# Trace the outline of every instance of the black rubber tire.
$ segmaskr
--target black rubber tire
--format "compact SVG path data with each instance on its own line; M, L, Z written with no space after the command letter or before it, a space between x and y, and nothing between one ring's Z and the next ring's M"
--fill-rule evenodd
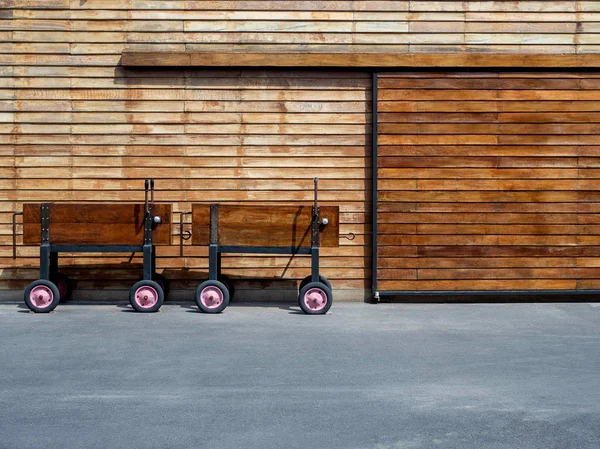
M24 292L24 299L25 303L30 310L37 313L46 313L50 312L56 308L60 301L60 294L55 284L49 281L40 279L32 282L27 287ZM49 306L43 308L37 307L31 302L30 297L30 293L33 288L40 285L48 287L52 291L53 299Z
M164 299L168 299L168 298L170 291L170 284L169 280L164 277L164 276L160 274L155 272L153 275L153 281L154 281L160 285L163 290L164 298Z
M146 280L142 280L133 285L130 290L129 298L131 306L138 312L147 313L152 313L158 311L162 305L164 301L164 293L160 285L153 281ZM140 306L136 303L135 298L135 293L141 286L148 286L152 288L157 291L158 295L158 299L156 303L152 307L146 308Z
M202 283L196 288L195 295L195 301L199 309L204 312L213 314L222 312L228 305L230 300L229 290L225 284L219 281L213 280L207 280ZM216 287L223 292L223 300L222 304L218 307L214 308L209 308L204 305L200 299L200 294L205 288L211 286Z
M226 286L229 292L229 297L230 301L234 298L235 292L235 286L233 282L227 275L222 274L218 276L218 280Z
M64 282L66 286L67 290L66 294L60 296L60 302L65 302L71 299L74 287L73 283L69 277L63 273L58 272L50 276L51 280L58 288L60 282ZM59 291L60 293L60 288Z
M311 282L312 275L309 275L302 280L300 284L299 289L300 290L309 283ZM331 284L327 278L325 277L320 275L319 277L319 281L324 284L331 290L332 290L332 288Z
M307 314L314 315L321 315L327 313L331 307L333 299L332 291L326 284L319 282L315 282L306 284L299 292L298 301L299 305L303 312ZM318 288L324 291L327 297L326 305L320 310L314 310L309 308L305 303L303 299L306 293L313 288Z

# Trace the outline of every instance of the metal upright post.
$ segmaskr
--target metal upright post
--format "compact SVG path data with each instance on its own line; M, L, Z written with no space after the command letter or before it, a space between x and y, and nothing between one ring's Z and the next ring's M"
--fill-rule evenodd
M151 213L152 205L148 203L148 198L149 180L145 180L145 185L144 228L143 258L143 280L152 280L154 271L153 262L154 254L152 242L152 232L153 218ZM153 181L152 186L153 188ZM153 200L153 193L152 198Z
M46 280L50 280L50 220L49 203L41 203L41 234L40 257L40 279Z
M318 178L314 177L314 202L312 212L311 235L311 282L319 282L319 252L320 238L319 234L320 216L320 209L318 205Z
M219 262L218 233L218 204L211 204L210 209L210 232L209 255L209 280L218 280L218 272L220 271Z

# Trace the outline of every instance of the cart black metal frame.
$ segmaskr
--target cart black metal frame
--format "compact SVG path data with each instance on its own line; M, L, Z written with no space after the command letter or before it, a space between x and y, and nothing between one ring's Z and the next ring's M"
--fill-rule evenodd
M145 179L144 228L144 236L143 243L139 245L89 245L67 244L55 244L51 243L50 226L50 207L52 203L41 203L41 233L40 256L40 279L50 281L58 272L58 253L63 252L80 252L93 253L116 252L132 253L143 252L143 280L151 281L156 267L156 253L153 241L153 230L161 219L152 215L152 210L154 202L154 179ZM16 249L16 232L13 232L13 259L17 258ZM16 230L16 216L24 213L16 211L13 215L13 230Z
M215 281L221 276L221 256L223 253L254 254L270 254L311 255L311 282L319 282L320 275L319 270L320 234L321 226L326 226L327 222L321 222L320 208L318 204L318 178L314 178L314 200L312 208L311 235L311 241L310 246L250 246L220 245L218 241L218 216L219 204L210 204L210 232L209 255L209 275L208 279Z
M142 245L81 245L63 244L57 245L51 243L50 230L50 207L49 203L42 203L41 208L42 238L40 249L40 279L50 280L51 275L58 273L58 252L93 252L97 253L108 252L124 252L128 253L139 252L143 252L143 280L151 280L156 267L156 252L153 243L153 228L155 224L152 214L152 210L154 202L154 179L145 179L144 225L144 239ZM148 195L150 192L150 201L148 201Z

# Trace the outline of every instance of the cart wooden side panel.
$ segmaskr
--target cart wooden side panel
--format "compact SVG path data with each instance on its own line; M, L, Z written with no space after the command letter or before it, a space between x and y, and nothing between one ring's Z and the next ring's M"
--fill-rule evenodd
M220 245L259 246L311 246L311 233L312 206L255 206L233 205L219 205L218 220L218 240ZM210 238L210 204L192 204L192 241L194 245L208 245ZM321 235L320 246L329 247L339 247L339 206L322 206L321 211L321 218L327 218L330 222L321 228Z
M52 244L94 245L142 245L144 237L144 204L88 203L84 204L68 203L52 203L50 207L50 239ZM23 205L23 238L24 244L39 244L41 240L41 203L28 203ZM172 204L154 204L152 214L161 218L161 223L156 226L153 235L153 244L169 245L171 241L171 226Z

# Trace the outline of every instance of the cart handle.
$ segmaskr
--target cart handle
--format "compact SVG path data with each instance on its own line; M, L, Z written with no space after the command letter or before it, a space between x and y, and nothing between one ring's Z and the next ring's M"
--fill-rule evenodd
M315 177L313 181L314 181L314 206L313 213L316 217L317 214L318 206L318 182L319 178L317 177Z
M144 207L146 215L148 212L148 198L149 180L147 179L145 179L145 202Z
M148 215L151 213L153 207L154 201L154 178L145 179L145 214ZM150 204L148 201L149 191L150 193Z

